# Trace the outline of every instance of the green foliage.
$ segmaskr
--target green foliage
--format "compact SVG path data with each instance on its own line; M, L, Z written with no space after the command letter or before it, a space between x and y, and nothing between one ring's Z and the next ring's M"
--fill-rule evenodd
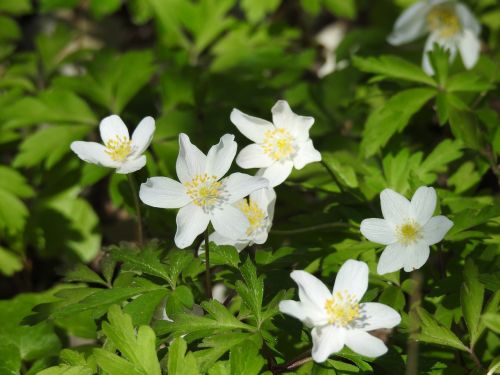
M500 11L493 0L465 1L481 24L481 54L476 66L466 70L461 57L436 43L427 55L436 74L426 75L421 66L424 38L405 46L391 46L386 39L399 13L414 1L286 0L0 0L0 349L0 374L44 375L277 374L403 374L415 359L419 373L437 375L494 373L499 370L498 337L500 330L500 231L500 148L499 81ZM131 134L141 119L149 115L156 119L154 138L146 153L147 166L134 174L137 187L151 176L177 177L178 133L186 133L204 152L224 134L235 134L239 152L248 142L228 119L233 108L271 121L270 107L279 99L286 99L296 113L316 119L309 133L323 160L294 170L286 182L276 188L277 200L272 229L265 244L254 244L241 251L230 245L209 244L214 299L206 289L204 246L201 235L189 249L175 249L176 213L140 204L145 238L143 245L135 242L135 207L126 176L79 160L69 148L73 140L100 142L99 121L110 114L120 114ZM388 353L372 361L345 348L320 365L307 360L312 344L310 329L279 311L279 301L296 298L299 292L290 277L291 270L306 270L331 286L340 267L348 259L364 260L370 269L369 286L363 301L387 304L402 314L401 325L374 333L387 344ZM363 218L380 217L379 193L387 187L409 197L422 185L435 187L439 199L434 215L446 215L454 224L443 241L431 246L429 259L418 272L377 275L377 263L384 246L365 240L359 230ZM337 45L334 52L323 47L316 34L335 21L335 27L326 44ZM324 62L335 60L335 70L325 76L317 73ZM408 350L415 339L419 344L417 359ZM414 278L422 280L418 290Z

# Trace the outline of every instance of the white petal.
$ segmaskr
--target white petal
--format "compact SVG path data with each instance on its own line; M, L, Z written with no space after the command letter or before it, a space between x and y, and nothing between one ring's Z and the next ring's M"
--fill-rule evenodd
M127 174L132 173L143 168L146 165L147 159L145 155L141 155L140 157L132 159L128 159L121 163L121 165L117 168L116 173L123 174Z
M209 218L208 214L204 213L202 209L192 203L190 203L179 210L176 218L177 230L175 236L175 243L178 248L182 249L190 246L198 235L205 231L209 223L210 218Z
M222 180L222 181L228 194L227 203L231 204L247 196L254 191L257 190L268 187L268 181L264 178L253 176L247 174L239 173L234 173Z
M332 298L332 295L323 282L306 271L298 270L291 272L290 277L297 283L299 290L299 297L302 302L307 305L313 306L323 313L326 300Z
M274 215L274 211L276 200L276 191L272 188L266 188L260 189L255 191L250 194L250 201L254 202L263 210L267 213L268 219L272 222Z
M441 215L431 218L425 225L422 229L423 240L429 245L433 245L441 241L453 225L453 222L446 217Z
M312 327L324 320L324 317L319 310L305 303L295 301L291 300L284 300L279 303L279 310L283 313L291 316L299 320L305 324L309 327Z
M244 236L249 226L249 222L245 215L238 209L230 205L227 204L212 211L210 215L212 223L216 232L217 232L222 236L232 239L237 240Z
M473 14L470 10L465 4L456 2L455 5L455 9L460 20L460 23L463 28L471 31L474 35L478 36L481 31L481 26Z
M408 217L410 208L410 203L405 197L398 193L390 189L384 189L380 195L381 207L382 213L384 218L388 221L390 225L398 225L400 222Z
M322 158L320 152L315 149L312 140L309 139L304 143L301 144L293 160L295 168L299 170L309 163L321 161Z
M458 48L464 65L467 69L471 69L475 65L479 58L479 56L481 45L480 41L476 35L470 30L465 30L463 31L461 36L458 41Z
M191 201L190 197L186 194L186 188L178 182L170 178L164 177L150 177L146 182L141 184L139 192L139 196L142 202L150 206L160 208L179 208L186 205Z
M275 103L271 110L274 124L277 128L284 128L290 131L297 141L301 142L306 141L309 137L309 131L314 122L314 118L307 116L301 116L294 113L291 109L287 101L283 100L280 100Z
M434 188L422 186L423 187L419 187L413 196L410 203L410 213L411 217L417 221L420 225L424 225L431 218L436 206L437 197Z
M374 218L369 218L362 221L360 226L360 230L364 237L373 242L386 245L396 242L396 238L395 233L392 227L388 224L386 220L382 219Z
M190 141L189 137L182 132L179 136L179 147L180 145L179 153L176 164L176 169L177 175L181 183L188 182L198 175L204 174L206 169L206 156L194 145Z
M420 1L406 9L396 21L392 32L387 39L390 44L395 45L401 45L412 41L422 36L426 33L426 16L430 6L424 1Z
M149 116L142 119L134 131L131 138L133 151L133 155L141 155L149 146L152 140L155 129L155 120Z
M360 305L361 310L363 315L363 319L360 323L358 328L362 330L367 331L375 330L383 328L392 328L401 323L401 316L397 311L390 307L384 304L373 302L365 303Z
M331 325L320 327L315 327L311 332L313 344L312 353L312 357L315 362L320 363L326 361L331 354L338 352L343 348L345 342L346 334L345 329L335 327Z
M286 161L284 162L276 162L267 168L263 168L258 171L257 175L261 176L265 178L269 181L269 186L274 187L284 182L291 172L293 168L293 161Z
M256 168L261 168L270 166L274 161L265 153L261 145L253 143L247 146L242 149L239 153L236 159L236 163L243 169Z
M234 140L234 135L226 134L222 136L218 144L211 147L207 155L207 159L206 160L207 164L206 171L209 175L214 175L219 179L225 175L230 168L236 154L237 144Z
M409 272L421 268L429 258L430 250L429 245L428 245L422 241L411 245L407 247L406 252L404 264L404 271Z
M264 138L264 133L267 131L271 131L275 129L272 123L270 122L256 117L250 116L242 112L237 109L233 109L231 113L230 118L231 122L237 127L239 131L249 139L256 143L261 143Z
M356 301L361 300L367 289L368 285L368 277L369 271L367 263L350 259L345 262L341 267L336 277L333 289L333 294L340 292L347 292L354 297Z
M377 273L381 275L394 272L402 268L403 268L406 256L406 247L399 243L395 243L387 246L381 255L377 267Z
M388 349L382 340L364 331L355 329L350 331L346 332L345 343L351 350L357 353L367 357L377 357L382 355L386 353Z
M112 160L110 156L105 152L106 148L101 144L95 142L73 141L70 146L71 150L81 159L87 162L107 167L116 168L120 165L120 163Z
M123 139L129 140L129 134L128 130L126 126L120 117L116 115L112 115L105 118L101 121L99 126L100 130L100 134L104 144L107 144L110 139L116 139L117 136Z

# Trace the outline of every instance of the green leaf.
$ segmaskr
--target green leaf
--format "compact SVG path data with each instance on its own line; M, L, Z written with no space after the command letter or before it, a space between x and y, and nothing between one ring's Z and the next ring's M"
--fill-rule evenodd
M259 327L262 320L261 316L264 288L263 276L257 277L256 268L248 257L246 261L240 269L244 282L236 281L235 288L238 293L241 297L243 302L253 315Z
M241 0L241 6L245 12L247 18L250 22L254 23L261 20L263 18L268 14L273 12L277 9L281 2L281 0Z
M138 369L131 363L115 354L99 348L93 350L94 357L96 357L96 361L99 366L110 375L122 375L126 374L135 375L149 375Z
M437 173L446 171L446 166L453 161L459 159L463 154L462 150L463 146L461 141L446 139L438 144L434 149L423 161L418 168L417 175L422 182L426 184L431 184L437 179Z
M0 115L0 121L4 122L5 129L12 129L45 123L66 125L71 124L96 125L97 120L94 114L85 102L71 91L56 89L52 89L40 93L37 97L25 97L17 101L9 107L3 109ZM29 107L29 111L25 110Z
M210 246L210 263L214 265L228 265L235 268L238 268L240 261L239 254L237 250L234 246L226 245L218 245L212 242L209 246ZM200 256L204 256L200 254Z
M433 47L431 51L427 52L429 57L430 62L433 69L435 78L441 87L445 87L447 82L448 77L449 61L450 56L449 51L437 43L435 41Z
M485 326L497 334L500 334L500 315L497 311L497 313L489 313L483 314L481 318Z
M44 159L46 168L51 168L66 154L70 153L70 145L73 141L82 139L91 129L87 126L52 126L43 128L29 136L23 141L20 147L20 151L16 157L13 164L16 167L31 167L37 165Z
M112 342L124 357L128 359L139 371L139 373L146 375L161 375L160 365L158 360L155 343L156 337L154 331L148 326L140 326L136 333L130 316L122 312L118 306L114 305L109 309L108 316L109 323L104 322L102 328L105 334Z
M424 104L437 94L434 89L419 88L402 91L390 98L386 104L376 109L371 113L366 122L361 145L361 149L366 157L372 156L382 147L383 147L396 132L400 132L407 126L410 119L415 113L419 111Z
M98 18L98 19L115 12L121 7L121 0L92 0L90 3L90 10L94 17Z
M355 0L324 0L324 4L327 9L331 11L335 15L340 17L344 17L350 19L355 19L357 11L356 10L356 4Z
M464 282L461 287L460 296L463 315L465 321L467 325L470 337L470 346L473 348L479 337L479 323L482 310L484 295L484 286L479 282L478 275L478 269L470 258L466 260L463 274L464 276Z
M450 77L447 83L446 87L446 91L451 92L477 92L488 91L492 87L490 83L476 73L468 72L462 72L457 74Z
M2 247L0 247L0 272L5 275L10 276L19 271L23 268L22 259L17 255L13 253Z
M472 149L477 150L481 148L482 141L480 132L476 117L472 111L459 109L455 106L450 106L449 119L451 130L454 136L462 141L464 145Z
M464 351L468 351L468 349L452 331L445 327L439 324L439 322L431 315L427 311L420 307L417 307L417 312L420 322L421 332L412 336L416 339L424 342L447 346Z
M159 277L170 283L171 285L175 286L170 276L166 265L161 263L158 257L159 253L146 248L144 251L139 251L127 250L120 248L115 248L111 250L111 256L113 260L123 262L127 269L136 272L143 273Z
M105 286L109 286L97 273L92 270L87 266L83 264L79 263L73 269L66 273L65 277L65 281L77 281L89 283L94 283L99 284Z
M264 359L259 353L260 347L257 346L254 341L248 340L233 347L230 352L230 357L231 373L236 374L255 375L259 374L266 361Z
M401 288L391 285L390 285L384 289L379 298L379 302L389 306L399 311L403 309L405 305L405 297L401 289Z
M181 312L193 309L194 299L193 295L191 291L188 287L184 285L180 285L175 288L169 295L167 301L166 307L166 311L168 316L173 316Z
M357 188L359 183L354 169L353 167L347 164L342 162L337 153L322 152L322 159L329 167L340 181L345 185L351 188Z
M16 15L20 15L28 13L32 10L31 1L29 0L3 0L1 1L0 2L0 11Z
M432 86L436 85L435 81L430 77L424 73L421 67L397 56L385 55L384 56L363 58L358 56L353 56L353 63L358 69L364 72L378 74L385 78L410 81L426 84Z
M169 291L166 289L161 289L144 293L125 305L123 311L132 317L133 325L146 325L150 324L152 318L158 307Z
M24 203L15 196L6 190L0 189L0 230L5 230L6 232L13 233L20 232L24 228L28 215L28 211Z
M190 351L186 355L187 345L183 338L178 338L174 339L170 344L169 347L167 365L168 375L196 375L200 374L196 360Z
M4 166L0 166L0 189L4 190L18 197L22 198L26 198L33 197L34 193L33 189L26 181L24 176L14 169Z

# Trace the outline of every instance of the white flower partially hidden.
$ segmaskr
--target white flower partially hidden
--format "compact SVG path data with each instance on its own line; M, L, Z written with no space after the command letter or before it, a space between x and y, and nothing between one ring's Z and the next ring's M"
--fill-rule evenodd
M422 65L425 72L430 75L434 73L427 53L432 50L435 42L450 52L450 62L454 59L458 48L464 65L467 69L471 69L476 63L479 57L480 47L479 37L481 29L480 25L467 6L459 2L444 0L418 1L404 11L395 23L393 31L388 38L388 42L393 45L400 45L415 40L428 33L428 37L425 44Z
M155 120L151 117L145 117L139 124L130 138L128 129L120 117L116 115L112 115L103 119L100 124L100 134L103 141L104 145L94 142L76 141L71 143L70 147L72 151L76 153L79 158L87 162L111 168L115 168L117 173L126 174L134 172L144 167L146 163L146 156L143 154L150 144L155 130Z
M273 188L267 188L252 192L248 198L243 198L232 205L243 212L249 222L249 226L243 236L237 239L232 239L224 236L215 231L209 237L209 241L213 242L218 245L229 245L233 246L239 251L255 243L262 244L267 242L268 234L272 226L272 222L274 214L274 208L276 200L276 194ZM204 252L204 243L200 247L200 253Z
M419 187L410 201L403 196L390 189L386 189L380 194L381 208L384 219L373 218L362 220L360 229L362 234L369 240L376 243L387 245L379 260L377 272L383 274L394 272L402 268L407 272L418 269L424 265L429 256L430 246L441 241L454 223L444 216L432 216L435 210L437 198L435 190L431 187Z
M234 173L227 177L222 179L229 169L236 154L237 145L234 139L234 135L225 134L217 145L211 147L207 155L203 154L198 148L191 143L188 136L181 133L179 137L180 148L176 166L176 172L180 182L166 177L152 177L142 184L139 193L140 199L146 204L154 207L165 208L180 208L176 218L177 230L175 236L176 247L183 248L191 245L196 237L204 231L211 221L215 230L225 237L236 239L241 238L249 227L249 221L243 213L232 205L254 191L268 186L268 180L240 173Z
M314 122L314 118L296 115L285 100L280 100L272 108L273 123L262 119L247 115L236 109L232 111L230 119L240 132L255 143L243 148L236 159L237 164L244 169L253 168L261 168L257 174L270 180L270 186L274 187L284 182L291 172L293 167L300 170L309 163L321 160L321 155L314 147L312 141L309 137L309 130Z
M361 299L367 290L369 269L366 263L349 259L342 266L337 274L332 293L319 279L304 271L292 271L291 276L298 286L300 301L286 300L280 302L279 307L280 311L296 318L312 329L311 333L313 342L312 357L314 361L320 363L325 361L333 353L339 352L345 345L355 352L368 357L377 357L387 352L387 348L383 341L367 332L383 328L392 328L400 323L401 319L400 315L392 308L383 304L374 302L360 303Z

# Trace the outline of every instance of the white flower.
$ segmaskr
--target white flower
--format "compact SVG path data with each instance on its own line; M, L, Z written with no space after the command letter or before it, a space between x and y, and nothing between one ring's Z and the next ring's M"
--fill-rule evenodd
M468 70L475 65L479 57L480 47L479 37L481 29L480 25L466 5L458 2L445 0L418 1L404 11L395 23L393 32L388 38L388 42L393 45L400 45L414 40L428 33L428 37L425 44L423 58L423 69L428 75L433 75L433 69L429 61L428 52L432 50L435 43L450 51L450 61L454 59L458 48L464 65Z
M410 201L403 196L390 189L386 189L380 194L381 208L384 219L373 218L362 220L360 229L362 234L370 241L387 245L380 258L377 269L378 274L394 272L402 268L407 272L423 267L429 256L429 246L440 242L454 223L444 216L432 216L435 210L437 198L435 190L431 187L419 187Z
M337 21L328 25L319 32L315 37L316 42L323 47L322 54L325 62L317 68L316 73L320 79L337 70L344 69L349 63L345 60L337 61L336 50L343 40L346 34L347 26L345 22L341 21Z
M314 147L309 135L309 130L314 122L314 118L296 115L291 109L287 102L280 99L272 108L273 123L265 120L247 115L236 109L232 111L230 118L232 122L242 134L254 142L241 150L236 160L237 164L244 169L253 168L261 168L257 174L269 179L271 188L281 184L290 174L293 167L300 169L312 162L321 160L321 155Z
M243 212L249 222L249 226L243 236L237 239L228 238L220 234L216 231L209 236L209 241L213 242L218 245L229 245L233 246L239 251L243 250L244 248L253 244L264 244L267 240L268 234L272 226L272 222L274 214L274 208L276 200L276 194L273 188L266 188L253 191L248 198L243 198L232 205ZM200 247L200 253L204 253L204 243Z
M377 357L386 353L387 349L383 341L367 332L383 328L391 328L399 324L401 320L400 315L392 308L383 304L371 302L359 303L368 288L368 266L363 262L352 260L347 260L340 269L337 275L332 292L318 279L305 271L293 271L290 276L298 285L300 301L286 300L280 302L279 307L280 311L296 318L312 329L311 333L313 342L312 357L314 361L320 363L325 361L333 353L339 352L345 345L355 352L368 357Z
M249 221L243 213L232 205L254 191L268 186L268 180L240 173L235 173L222 179L229 169L236 154L237 145L234 139L234 135L225 134L217 145L211 147L207 155L203 154L198 148L191 143L188 136L180 133L179 138L180 149L176 165L176 171L180 182L166 177L152 177L141 185L139 195L141 200L148 205L161 208L180 208L176 218L177 230L175 236L176 247L184 248L192 244L195 238L206 229L210 222L218 233L229 238L238 239L245 233L249 225Z
M128 129L120 117L116 115L112 115L103 119L100 124L100 134L103 141L104 145L94 142L75 141L70 144L71 150L77 154L79 158L87 162L111 168L115 168L117 173L126 174L134 172L142 168L146 163L146 156L142 154L148 147L152 139L155 128L155 120L151 117L145 117L139 124L130 138Z

